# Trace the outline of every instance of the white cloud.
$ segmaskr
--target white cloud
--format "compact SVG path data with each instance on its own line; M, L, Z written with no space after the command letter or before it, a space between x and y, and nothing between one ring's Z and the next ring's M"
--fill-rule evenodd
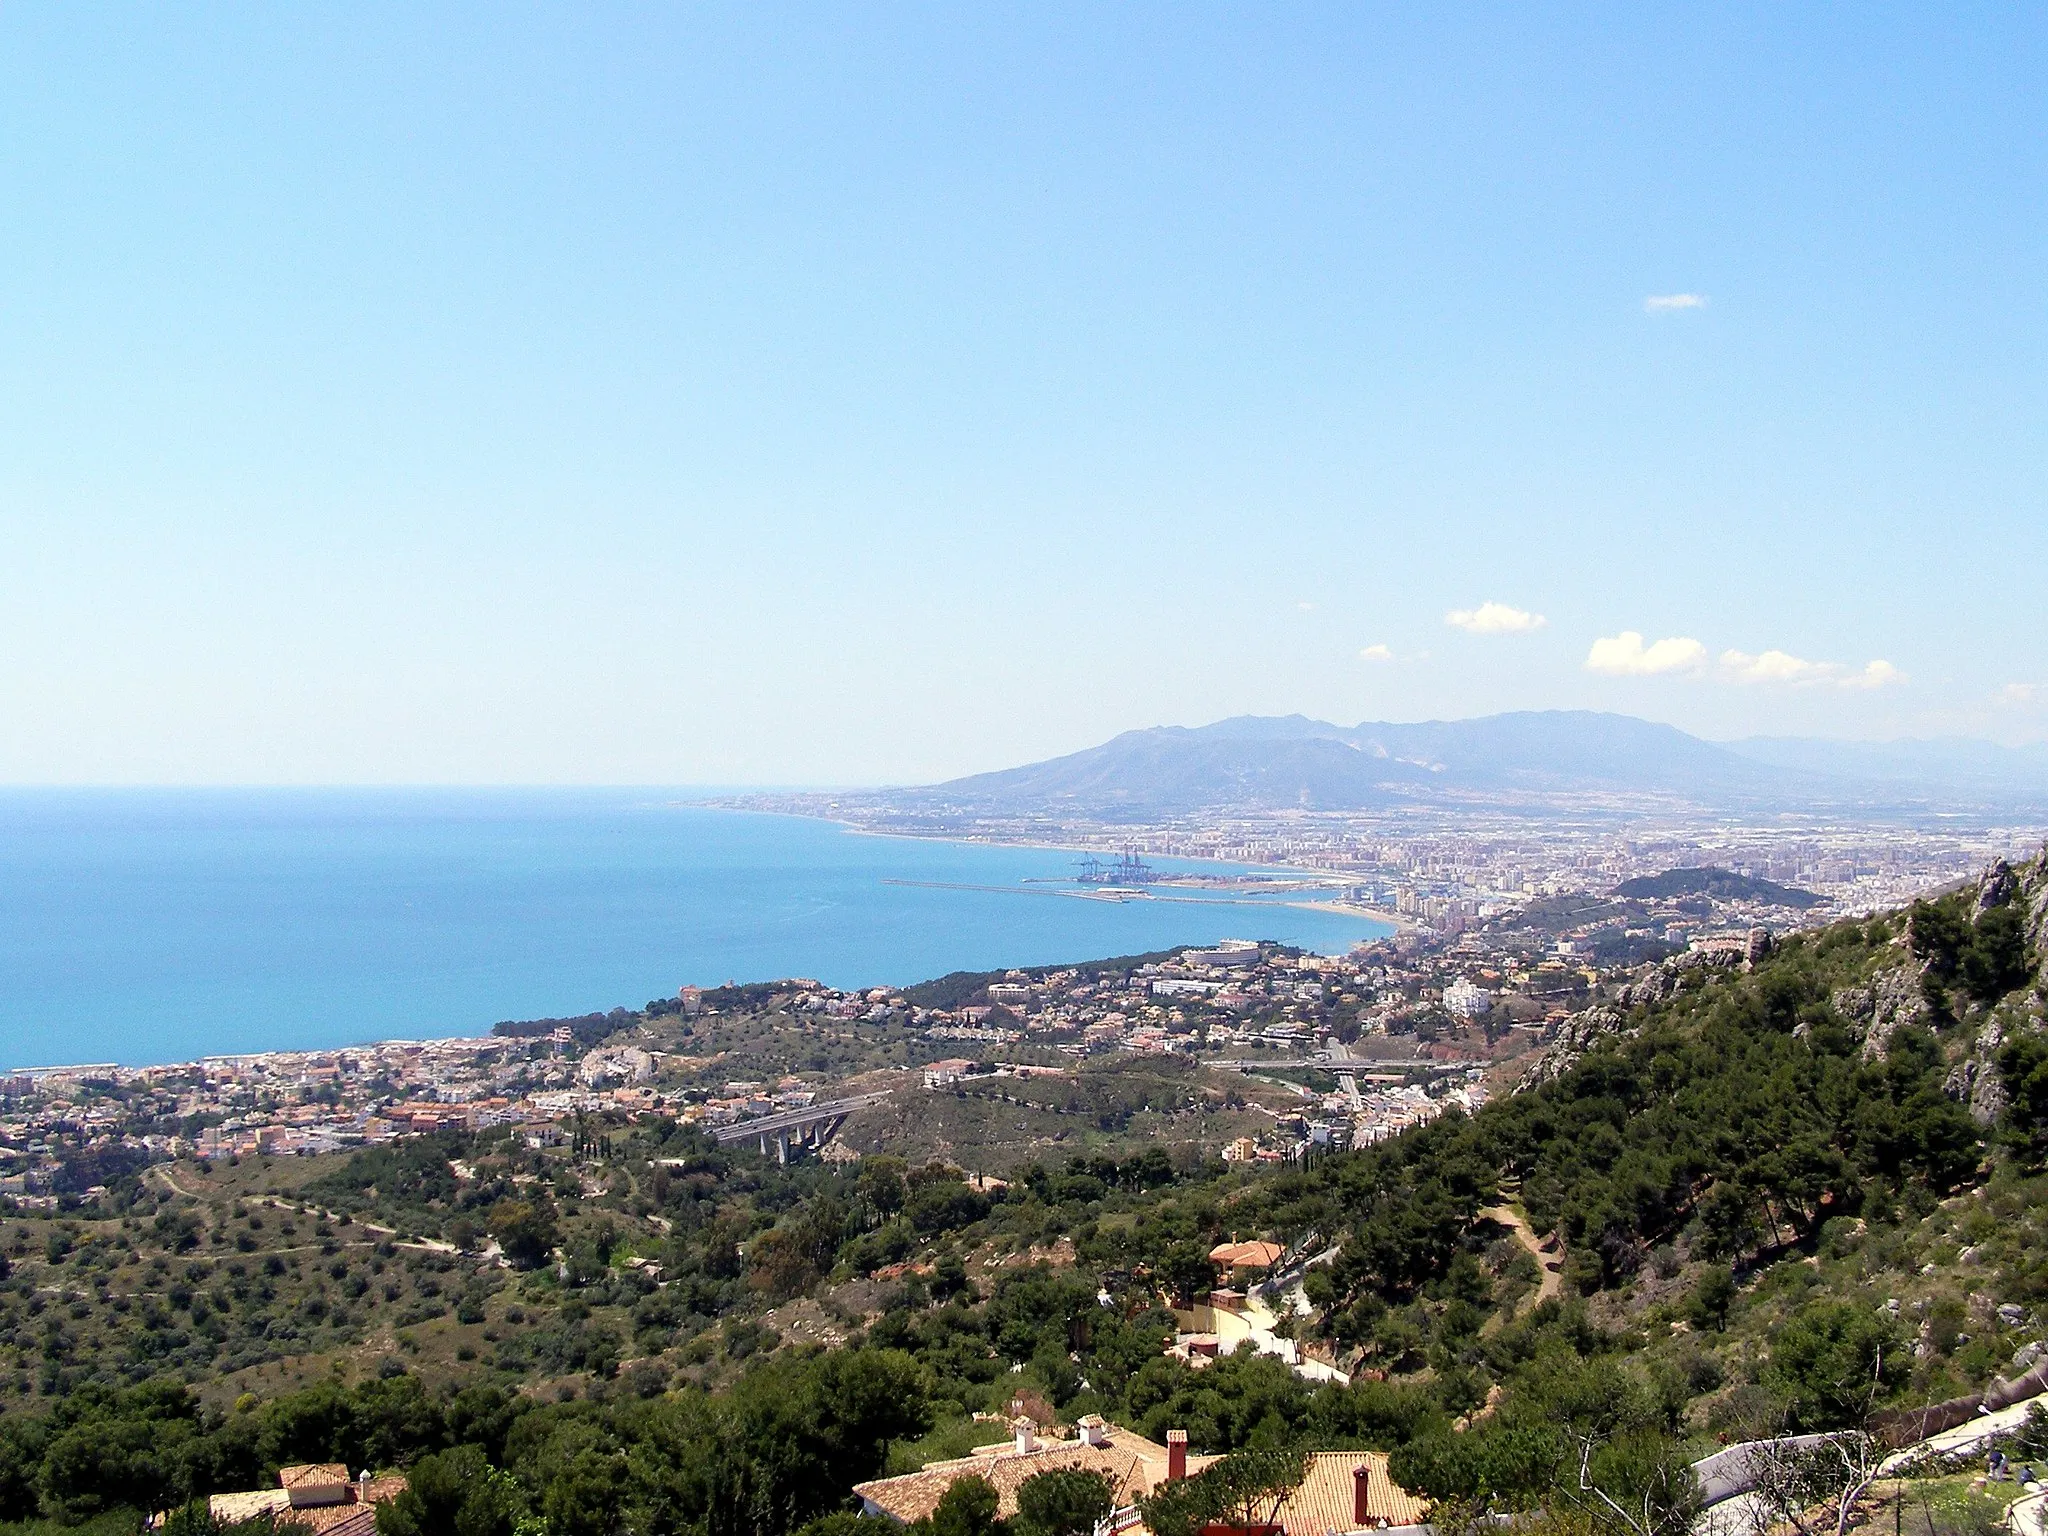
M1615 636L1595 639L1584 664L1585 670L1616 676L1650 676L1699 671L1707 661L1707 648L1698 640L1687 637L1667 637L1646 645L1642 633L1626 630Z
M1755 655L1732 649L1721 654L1720 667L1723 677L1739 683L1786 684L1800 686L1823 684L1869 690L1905 682L1905 675L1894 665L1882 659L1871 660L1860 669L1851 669L1834 662L1810 661L1773 648Z
M1730 648L1721 655L1720 664L1723 674L1734 681L1749 683L1812 683L1826 680L1839 669L1827 663L1811 662L1774 648L1755 655Z
M2029 707L2048 697L2048 689L2037 683L2016 682L2005 685L1998 696L2001 703L2022 707Z
M1361 650L1360 657L1365 661L1377 663L1387 663L1396 660L1393 650L1387 644L1373 644Z
M1884 659L1872 659L1858 672L1852 673L1842 680L1844 686L1865 689L1875 689L1905 682L1905 673Z
M1547 623L1545 616L1489 600L1472 609L1449 611L1444 621L1451 626L1477 634L1495 634L1524 633L1543 628Z
M1707 306L1708 301L1705 295L1687 292L1647 296L1642 303L1646 313L1655 314L1700 309Z
M1299 600L1296 605L1298 610L1304 612L1311 612L1316 610L1317 604L1308 600Z

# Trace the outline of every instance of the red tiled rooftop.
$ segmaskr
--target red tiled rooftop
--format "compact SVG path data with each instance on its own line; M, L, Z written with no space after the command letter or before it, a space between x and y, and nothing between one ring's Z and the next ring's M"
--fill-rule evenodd
M1417 1524L1426 1519L1428 1503L1395 1484L1388 1475L1386 1454L1378 1452L1318 1452L1310 1457L1308 1472L1301 1486L1280 1507L1274 1518L1288 1536L1331 1536L1371 1527L1382 1522L1393 1527ZM1362 1466L1367 1474L1367 1518L1363 1523L1356 1518L1355 1472Z
M1031 1452L1020 1454L1009 1444L980 1448L968 1457L932 1463L914 1473L857 1484L854 1489L875 1511L906 1525L929 1516L951 1484L963 1476L976 1475L989 1482L999 1497L999 1516L1006 1518L1017 1513L1017 1490L1027 1479L1052 1469L1098 1471L1110 1480L1118 1506L1127 1505L1167 1481L1168 1449L1120 1427L1106 1426L1105 1444L1094 1447L1079 1439L1044 1442ZM1215 1457L1189 1456L1190 1476L1214 1461Z
M281 1467L279 1473L279 1486L289 1491L296 1488L346 1485L352 1482L347 1466L340 1464L297 1464Z
M1283 1256L1284 1250L1279 1244L1265 1241L1220 1244L1211 1250L1209 1257L1212 1263L1231 1268L1261 1269L1270 1267Z

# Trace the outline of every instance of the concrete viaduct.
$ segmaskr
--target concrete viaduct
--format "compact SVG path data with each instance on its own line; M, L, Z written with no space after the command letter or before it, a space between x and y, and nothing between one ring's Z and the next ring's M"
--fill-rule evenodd
M891 1092L887 1090L813 1105L715 1128L712 1134L719 1145L730 1146L756 1139L760 1151L765 1157L772 1141L779 1162L786 1165L791 1147L822 1146L855 1110L889 1099Z

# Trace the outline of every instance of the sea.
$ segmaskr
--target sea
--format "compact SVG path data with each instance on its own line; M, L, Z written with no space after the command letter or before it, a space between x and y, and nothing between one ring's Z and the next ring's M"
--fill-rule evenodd
M641 790L33 790L0 791L0 1069L109 1061L140 1066L216 1055L483 1034L498 1020L582 1015L672 994L678 986L806 976L840 987L907 984L953 971L1048 964L1250 937L1333 954L1391 930L1365 919L1274 903L1077 900L1072 851L868 835L822 820L702 807L683 794ZM1244 868L1158 859L1162 871Z

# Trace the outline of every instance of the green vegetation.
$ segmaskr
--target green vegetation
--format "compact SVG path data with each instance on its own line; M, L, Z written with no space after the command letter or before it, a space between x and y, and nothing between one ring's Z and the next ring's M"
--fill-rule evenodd
M904 989L904 998L914 1006L950 1010L987 1001L987 987L1010 978L1009 970L982 972L959 971ZM1125 975L1148 964L1159 964L1177 958L1181 950L1166 950L1058 966L1029 967L1021 972L1027 979L1038 980L1055 973L1069 974L1080 979Z
M1306 1449L1300 1445L1241 1451L1223 1458L1197 1476L1164 1486L1141 1503L1147 1524L1156 1536L1196 1536L1207 1524L1218 1523L1240 1529L1255 1529L1269 1523L1282 1500L1302 1483L1306 1467Z
M765 1365L716 1397L694 1390L651 1399L549 1404L483 1387L438 1397L407 1376L345 1389L330 1384L222 1415L208 1413L178 1388L81 1393L44 1415L0 1419L0 1519L50 1518L75 1525L114 1511L174 1507L214 1489L274 1485L278 1465L311 1460L413 1468L412 1489L378 1524L387 1534L466 1529L495 1536L529 1511L560 1536L591 1536L623 1529L785 1533L837 1508L850 1483L878 1472L889 1441L921 1430L929 1415L921 1372L901 1354L864 1348L787 1358Z
M1044 1472L1023 1482L1018 1491L1018 1514L1015 1523L1020 1536L1090 1536L1097 1524L1112 1512L1116 1502L1110 1481L1100 1473L1082 1470Z
M1669 900L1674 898L1702 896L1721 901L1751 901L1806 911L1822 902L1823 898L1811 892L1716 867L1686 867L1626 880L1614 888L1614 896L1638 900Z
M1248 1107L1256 1102L1292 1113L1296 1098L1285 1089L1206 1071L1187 1061L1168 1056L1091 1061L1069 1075L966 1079L941 1092L914 1094L859 1112L842 1133L847 1145L869 1153L884 1153L919 1162L942 1156L967 1162L972 1169L1016 1176L1036 1158L1127 1157L1148 1150L1160 1151L1185 1170L1238 1135L1255 1135L1272 1127L1272 1117Z
M116 1522L217 1490L260 1486L286 1460L412 1469L413 1491L382 1515L386 1531L871 1535L846 1507L853 1481L969 1448L1019 1399L1068 1422L1091 1412L1231 1458L1151 1512L1163 1536L1272 1497L1305 1446L1386 1448L1402 1483L1462 1507L1531 1510L1587 1536L1613 1530L1609 1496L1670 1531L1689 1515L1685 1463L1720 1441L1777 1429L1856 1426L1880 1410L1978 1391L2042 1330L2034 1309L2048 1306L2048 1059L2025 924L2011 905L1952 899L1790 938L1747 974L1683 969L1538 1087L1301 1170L1225 1169L1171 1142L1178 1117L1219 1112L1200 1073L1169 1063L916 1098L955 1131L968 1105L993 1149L1020 1114L1069 1123L1072 1140L983 1184L966 1141L904 1157L779 1165L665 1119L589 1121L552 1147L503 1132L418 1138L337 1158L162 1168L121 1177L91 1213L0 1221L0 1521ZM1184 1308L1218 1284L1210 1247L1257 1235L1298 1254L1305 1308L1281 1325L1305 1352L1342 1364L1353 1385L1311 1385L1275 1359L1242 1353L1198 1369L1164 1352ZM1100 1491L1069 1481L1033 1488L1017 1536L1070 1536L1092 1523ZM923 1536L996 1536L994 1504L963 1480ZM1560 1243L1559 1273L1545 1277L1498 1216L1503 1203Z

